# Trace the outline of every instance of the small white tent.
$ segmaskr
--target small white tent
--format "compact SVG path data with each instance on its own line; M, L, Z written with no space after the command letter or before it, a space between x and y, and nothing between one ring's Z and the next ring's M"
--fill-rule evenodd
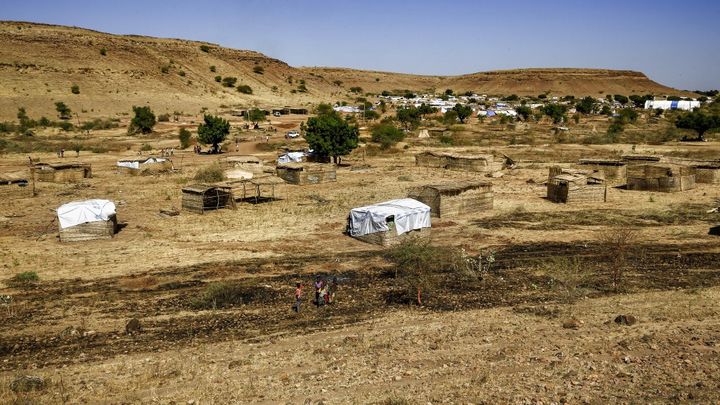
M397 234L398 235L415 230L431 227L430 214L430 207L420 202L410 198L404 198L352 209L350 212L348 228L351 236L361 236L378 232L385 232L389 230L388 223L389 218L393 220Z
M116 208L114 203L108 200L98 199L92 199L94 200L76 201L65 204L57 208L57 213L60 224L60 228L63 229L90 222L103 221L107 221L116 214Z

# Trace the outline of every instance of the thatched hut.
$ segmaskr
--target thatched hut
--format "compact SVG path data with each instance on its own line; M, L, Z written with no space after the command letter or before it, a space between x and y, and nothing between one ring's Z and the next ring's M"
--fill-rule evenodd
M607 201L607 188L604 178L600 175L587 175L576 173L561 173L551 177L548 181L547 186L547 198L551 201L558 203L597 202L603 202Z
M91 178L92 174L91 165L89 164L75 162L73 163L36 163L31 166L31 172L35 181L56 182L68 182L79 181L85 178Z
M627 163L621 160L603 159L579 159L579 165L580 167L602 172L604 175L606 180L620 180L624 181L626 177L626 171Z
M713 163L695 164L690 167L690 171L695 177L695 183L720 184L720 162L717 163Z
M110 201L101 199L78 201L62 205L57 210L57 216L59 223L59 236L61 242L85 241L89 240L106 239L112 239L116 233L117 227L116 209L114 203Z
M685 166L669 164L645 164L628 166L627 171L627 189L632 190L670 192L674 192L688 190L695 187L695 175L691 173L691 169Z
M155 157L149 157L142 159L129 159L117 161L116 166L118 173L134 176L141 175L151 175L153 174L169 172L173 170L173 165L171 160L165 158Z
M431 224L430 217L430 207L413 199L405 198L352 209L348 217L347 233L358 240L383 246L389 246L399 243L409 237L429 237Z
M415 155L416 165L421 167L438 168L442 168L452 170L458 170L472 172L493 172L498 171L506 167L506 160L496 160L494 156L489 154L465 155L441 152L428 151Z
M298 163L277 164L277 176L289 183L297 185L316 184L336 181L336 168L334 165L324 164Z
M182 189L182 209L197 213L202 214L206 211L224 208L230 208L235 209L235 203L232 192L231 187L226 185L212 184L196 184L187 186Z
M488 182L474 181L461 181L438 185L427 185L415 188L410 190L408 197L416 200L428 205L431 209L431 215L437 217L444 218L474 213L481 211L489 210L493 208L493 195L492 184Z

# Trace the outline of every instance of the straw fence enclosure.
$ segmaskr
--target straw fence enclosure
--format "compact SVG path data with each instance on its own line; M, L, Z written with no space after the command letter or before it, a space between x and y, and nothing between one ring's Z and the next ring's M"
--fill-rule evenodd
M684 166L669 164L646 164L642 165L635 165L627 167L627 189L631 190L667 192L674 192L688 190L695 187L695 175L691 173L692 169L688 167Z
M505 162L501 160L496 160L494 156L489 154L468 155L464 155L449 153L428 151L415 155L416 165L420 167L439 168L472 172L493 172L501 170L505 167Z
M192 212L202 214L206 211L215 210L223 208L227 208L236 209L231 187L225 185L205 184L196 184L187 186L182 189L182 209Z
M336 168L334 165L320 164L296 163L287 163L277 165L277 176L281 178L288 183L297 185L316 184L331 182L336 182Z
M625 181L627 162L620 160L592 159L579 159L579 166L583 169L587 169L602 172L607 181Z
M550 168L549 173L549 178L547 184L547 197L550 201L558 203L597 202L607 202L607 186L602 172L597 171L566 169L555 166Z
M621 156L622 161L629 165L646 164L663 163L667 160L664 156L660 155L633 154L627 154Z
M71 182L80 181L85 178L91 178L92 174L91 165L82 163L55 163L51 164L47 163L37 163L31 166L31 172L35 181L52 182Z
M117 231L117 219L116 215L111 215L107 221L98 221L88 222L70 227L59 229L59 237L61 242L73 242L95 240L112 239Z
M472 181L464 181L438 185L427 185L411 189L407 196L421 202L431 207L431 216L446 218L475 213L493 209L493 193L492 184L488 182Z
M720 184L720 163L715 163L713 164L703 164L695 165L691 166L690 171L695 177L695 183L716 184Z
M429 238L431 235L431 228L423 228L406 232L400 235L397 235L395 224L391 219L388 219L388 231L380 232L376 232L359 236L352 236L361 241L386 247L396 245L410 238Z
M286 184L284 180L278 177L272 176L267 176L263 177L256 177L245 179L229 181L218 183L230 188L235 202L244 202L258 204L258 203L274 201L282 199L285 195L284 191L282 186Z

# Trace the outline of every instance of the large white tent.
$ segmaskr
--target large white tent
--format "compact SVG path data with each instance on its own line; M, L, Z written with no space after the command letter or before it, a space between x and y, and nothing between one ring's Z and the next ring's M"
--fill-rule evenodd
M701 104L699 101L687 100L672 101L670 100L647 100L645 103L645 109L657 109L668 110L666 109L674 110L676 109L689 111L695 108L699 108Z
M60 228L63 229L89 222L106 221L112 216L116 214L116 208L114 203L108 200L100 199L92 199L94 200L76 201L65 204L57 208L57 213L60 224Z
M384 202L367 206L355 208L350 211L349 222L349 232L351 236L361 236L378 232L384 232L389 230L388 224L388 220L392 217L395 224L395 228L398 235L415 230L431 227L430 214L430 207L416 200L409 198L403 198Z

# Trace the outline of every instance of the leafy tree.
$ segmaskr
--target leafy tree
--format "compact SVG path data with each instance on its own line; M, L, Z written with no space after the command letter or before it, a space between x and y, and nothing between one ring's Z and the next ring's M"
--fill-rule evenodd
M258 126L257 125L260 121L264 121L266 116L266 112L257 108L253 108L248 111L246 115L247 120L253 123L254 126Z
M382 148L386 149L398 142L402 141L405 137L405 133L401 130L396 127L390 122L385 121L380 123L373 128L372 133L372 141L380 143Z
M632 95L628 97L632 102L636 108L644 108L645 103L647 100L651 100L654 98L650 95L641 96L639 95Z
M202 52L209 53L210 51L210 47L207 45L200 45L200 47L199 47Z
M559 104L552 103L546 105L541 108L541 111L546 115L552 119L554 124L558 124L563 121L564 121L565 115L567 111L567 107Z
M609 105L603 105L601 109L600 114L609 116L612 115L612 111Z
M305 127L305 138L310 146L320 157L332 157L334 163L338 163L338 157L349 153L357 147L359 131L357 127L349 124L336 112L331 110L331 112L326 112L315 117L309 118Z
M468 106L460 105L462 104L458 103L451 109L457 113L457 117L461 124L464 124L466 119L471 116L472 112L472 108Z
M99 51L101 56L106 56L107 52L106 48L102 47L104 48L99 49L101 50Z
M331 105L325 103L321 103L316 107L315 112L317 115L321 115L332 114L334 111Z
M71 110L64 102L60 101L56 102L55 101L56 110L58 113L58 117L62 120L68 120L71 118L71 114L72 114Z
M527 106L524 105L520 106L515 109L519 116L525 121L529 120L528 119L532 114L532 109Z
M204 117L204 122L198 125L198 140L204 144L211 144L213 152L217 153L218 149L218 145L224 141L230 131L230 126L229 122L221 117L214 116L206 114Z
M380 118L380 114L373 110L365 110L363 113L363 118L367 120L375 120L379 118Z
M716 114L710 114L699 110L682 114L676 121L675 124L677 128L686 129L690 129L696 131L698 135L698 140L705 141L704 134L711 129L720 128L720 115Z
M190 146L191 136L191 132L185 128L181 128L179 131L179 137L180 145L181 149L185 149Z
M583 114L591 114L595 110L597 103L594 98L590 96L586 96L577 103L575 107L577 111Z
M621 95L616 94L613 97L615 101L623 105L626 105L629 101L628 97Z
M398 121L402 123L406 130L407 129L417 127L419 124L421 119L421 115L418 109L413 106L408 107L404 107L397 109L396 114Z
M210 72L216 72L216 67L215 65L211 65L209 68Z
M391 93L389 91L385 90L384 89L381 93L382 96L386 97L391 95Z
M448 96L452 96L454 92L453 91L452 89L446 89L444 93L444 94Z
M511 102L519 100L519 97L515 94L510 94L512 95L503 98L504 101L508 101Z
M131 120L128 130L128 134L135 134L139 132L146 134L151 133L156 122L156 118L149 106L133 106L134 117Z
M677 96L668 96L667 99L669 101L680 101L681 99L681 97Z
M222 78L222 85L225 87L234 87L237 81L237 78L235 77L226 77Z
M431 106L424 103L422 103L418 108L418 113L423 116L436 113L439 110L436 108Z
M619 116L618 118L624 123L632 123L636 122L638 117L638 113L634 110L631 108L623 108L618 112Z
M363 89L362 88L358 86L354 86L349 89L351 92L357 94L362 93Z
M404 98L409 99L417 98L416 97L416 95L410 91L406 91L404 94Z

